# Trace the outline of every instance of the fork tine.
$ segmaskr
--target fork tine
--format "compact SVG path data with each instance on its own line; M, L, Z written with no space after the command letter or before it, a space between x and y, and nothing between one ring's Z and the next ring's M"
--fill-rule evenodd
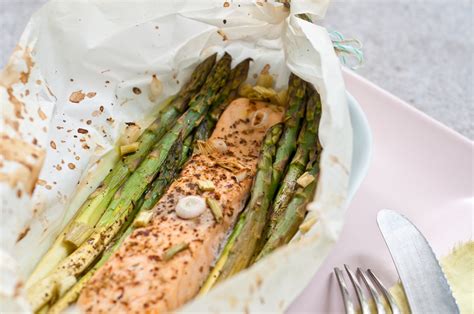
M394 298L391 294L384 286L382 283L372 271L373 270L369 269L367 271L373 282L375 282L378 287L382 292L386 299L390 307L393 314L401 314L401 312Z
M345 264L344 266L346 270L353 285L358 300L360 305L362 314L370 314L370 308L368 303L364 295L360 285L357 279L350 269L348 265Z
M357 268L357 270L356 274L363 279L364 282L371 294L375 303L377 311L378 314L386 314L386 312L383 304L380 297L379 293L372 283L370 279L366 276L365 272L359 268Z
M350 298L350 297L346 284L342 270L336 267L335 269L334 267L334 272L336 276L340 289L344 304L345 308L347 314L354 314L356 313L355 308Z

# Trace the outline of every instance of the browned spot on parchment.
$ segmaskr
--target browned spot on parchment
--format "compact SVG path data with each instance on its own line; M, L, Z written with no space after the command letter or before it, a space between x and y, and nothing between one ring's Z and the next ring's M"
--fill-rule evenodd
M49 85L46 84L46 86L47 90L51 96L56 97L50 88Z
M20 75L20 81L24 84L26 84L28 81L29 77L29 73L23 72L21 72Z
M343 170L346 174L349 174L349 170L344 166L336 156L331 155L330 158L329 158L332 163L335 164L339 165Z
M7 160L16 162L22 166L15 171L7 174L3 173L0 177L0 181L8 182L11 187L14 188L18 182L22 182L27 190L29 194L31 194L37 181L39 173L43 164L45 154L44 150L34 145L15 138L11 138L7 135L2 135L0 142L0 154Z
M137 95L141 94L141 89L137 87L133 87L132 92L133 90L133 93Z
M84 99L86 95L81 91L83 90L79 90L72 93L69 98L69 101L73 103L79 103Z
M12 172L8 173L0 173L0 182L6 182L12 189L17 187L18 183L22 183L30 196L34 190L35 185L37 176L39 172L35 175L27 168L22 166Z
M221 36L223 41L227 41L228 39L227 35L221 30L218 30L217 33Z
M12 87L8 87L7 90L8 98L10 102L13 106L14 112L16 117L20 119L23 119L22 115L23 103L18 100L13 93L13 89Z
M28 48L24 50L22 58L25 62L27 68L26 72L18 72L16 67L17 63L15 60L15 56L17 52L23 49L17 45L11 58L8 63L4 69L0 74L0 84L6 88L10 87L14 84L18 82L25 84L28 82L29 77L31 70L34 65L34 63Z
M23 57L24 60L27 68L27 71L25 72L21 72L20 75L20 81L24 84L26 84L28 82L31 71L32 68L35 64L31 56L29 49L28 48L24 50Z
M42 108L38 108L38 114L40 118L40 119L45 120L47 119L47 117L45 113L40 109Z
M12 85L18 82L20 74L17 70L14 63L10 61L6 66L0 73L0 86L2 86L6 88L8 88Z
M30 227L28 226L29 227L24 228L19 234L16 241L17 242L21 241L28 233L30 231Z
M89 98L93 98L96 94L96 92L89 92L85 95Z
M18 281L15 286L14 291L14 295L13 293L14 298L16 298L21 295L22 291L23 283L20 281Z
M260 288L261 284L262 286L263 279L259 276L257 275L255 279L256 280L256 284L257 288Z
M76 168L74 167L76 167L74 163L68 163L68 168L72 170Z
M223 6L226 8L230 6L230 3L226 1L227 2L224 2Z
M17 132L19 131L19 122L16 120L12 120L6 117L4 119L5 125L9 125L11 128Z
M57 147L55 142L54 141L50 141L50 144L51 148L56 149Z

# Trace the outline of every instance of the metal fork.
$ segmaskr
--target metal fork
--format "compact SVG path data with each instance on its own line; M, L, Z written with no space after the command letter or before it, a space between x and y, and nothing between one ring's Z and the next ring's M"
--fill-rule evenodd
M360 278L363 281L370 293L374 301L376 308L376 313L382 314L386 313L382 299L386 300L393 314L401 314L400 310L396 303L394 298L389 291L385 288L381 282L371 270L364 271L360 268L357 268L356 275L352 272L348 265L343 265L346 271L354 288L361 310L361 314L369 314L371 313L368 301L362 290ZM341 292L345 308L347 314L356 314L356 308L351 300L344 276L343 271L336 267L334 270Z

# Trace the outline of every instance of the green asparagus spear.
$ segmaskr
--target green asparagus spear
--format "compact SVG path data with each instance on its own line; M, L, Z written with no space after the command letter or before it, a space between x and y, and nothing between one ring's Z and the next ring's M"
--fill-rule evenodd
M222 250L221 254L216 262L214 267L199 291L199 295L203 295L207 293L216 283L219 279L223 268L226 265L228 258L237 238L240 234L245 223L245 219L242 214L234 227L232 232L228 239L226 244Z
M107 248L102 255L97 263L83 275L76 284L54 303L48 310L48 314L59 314L63 312L67 307L76 302L82 290L98 269L103 266L110 257L120 246L123 241L130 235L133 230L131 227L132 220L129 220L127 224L123 226L124 231L114 242L114 244ZM142 197L141 201L144 199Z
M306 88L306 84L302 79L291 73L289 81L288 97L289 101L288 107L286 111L284 119L285 125L283 133L279 141L275 159L273 166L273 172L272 177L274 182L279 182L284 173L286 167L296 148L297 137L300 127L300 121L304 115ZM269 191L272 198L275 191Z
M287 167L288 163L296 149L297 145L297 139L300 128L301 121L305 112L306 88L307 83L292 73L290 76L288 86L288 104L284 119L284 129L279 141L274 162L272 168L272 188L267 191L267 197L272 200L273 200L281 179L284 174ZM255 249L255 253L260 251L266 239L264 236L260 237ZM266 226L263 232L265 234Z
M287 243L294 237L306 214L306 208L308 204L314 196L317 184L317 179L319 172L319 153L317 158L313 158L313 161L308 164L307 172L306 174L312 178L308 185L304 186L299 186L293 196L288 205L285 209L281 217L273 228L273 231L262 249L256 258L257 261L264 257L279 247Z
M114 221L109 217L113 217L123 209L130 205L133 200L137 200L151 181L165 160L170 149L180 136L183 138L187 137L204 116L210 106L219 95L219 91L224 85L230 73L230 65L231 59L230 55L226 54L219 61L209 77L200 93L191 100L189 109L177 122L171 129L155 146L147 157L123 186L121 190L116 194L117 199L113 200L98 225L99 227L108 225L110 221Z
M191 134L185 139L181 153L179 165L179 169L181 169L188 160L192 153L193 146L192 148L192 146L194 138L194 134Z
M233 100L237 97L239 87L247 78L251 58L248 58L239 63L231 72L230 78L216 100L212 105L206 117L197 128L194 141L202 140L206 141L211 134L220 116L230 103Z
M267 178L266 188L260 190L255 190L260 186L256 184L260 171L260 167L257 172L252 189L251 200L244 211L239 218L239 220L231 235L216 263L216 265L201 290L201 294L207 292L214 284L228 277L242 269L248 266L255 252L263 241L261 239L268 209L278 186L279 182L288 162L296 148L296 140L300 126L300 121L304 114L304 103L306 90L306 86L305 82L292 73L289 80L289 104L284 119L284 126L279 137L276 152L272 158L270 167L270 179ZM251 205L252 200L257 193L261 193L265 196L261 204ZM256 210L252 216L247 217L251 207L259 207L262 211ZM238 252L242 245L244 251L240 255ZM252 244L246 247L246 241ZM263 221L257 220L263 216ZM261 191L265 191L264 195Z
M162 134L173 125L175 121L188 107L192 98L197 96L205 83L208 76L211 72L216 60L216 54L213 54L196 67L190 79L187 83L180 91L171 105L175 112L169 113L168 116L164 116L159 121L155 121L156 125L155 128L159 129L163 129L162 125L166 125L167 127ZM147 145L148 149L143 151L138 157L135 152L130 158L126 158L125 161L130 171L134 171L139 165L144 158L145 158L152 147L157 142L156 138L149 143L152 145Z
M119 187L126 179L138 166L147 155L152 147L166 132L174 123L179 116L185 111L192 96L196 94L204 83L206 78L215 62L216 54L209 57L196 68L190 79L173 100L159 116L143 133L138 140L139 145L137 151L132 154L128 155L115 166L110 174L106 177L101 185L88 199L79 211L81 212L74 221L70 229L66 232L65 241L69 242L78 247L92 232L94 227Z
M26 289L30 287L35 283L46 276L50 272L64 259L74 251L78 247L73 242L79 243L83 238L90 235L93 227L104 211L110 201L111 195L116 192L120 184L127 175L127 167L125 167L124 161L120 160L106 177L99 187L93 192L79 209L74 217L56 239L52 246L39 262L25 284ZM164 117L169 116L166 113L169 106L175 97L171 97L167 102L162 113ZM131 154L128 158L132 158ZM104 187L112 187L108 189Z
M51 248L43 257L30 276L25 286L29 287L44 277L50 272L93 232L93 228L107 207L111 199L119 187L147 154L153 145L160 139L170 126L174 124L179 115L186 109L189 99L199 91L214 64L217 56L213 55L197 66L193 73L190 80L181 90L178 95L168 100L169 104L167 104L157 118L144 132L138 139L139 147L136 152L127 156L118 162L104 180L97 190L91 194L85 202L78 210L76 215L66 228L58 237Z
M193 135L189 135L183 143L177 142L171 150L164 165L164 169L160 173L159 177L155 180L147 193L140 200L136 205L137 213L138 214L145 210L151 209L150 205L145 205L147 196L156 184L158 181L163 187L158 190L158 199L159 199L173 179L190 156ZM85 274L81 278L69 291L57 301L54 304L49 310L48 314L58 314L65 310L70 305L76 302L82 290L93 275L109 258L120 246L123 241L130 235L135 228L132 224L132 220L128 220L130 222L123 226L125 230L121 236L117 239L113 245L105 250L102 256L96 264ZM179 154L179 159L175 158L171 159L170 156L177 156L174 154ZM166 179L162 179L162 174L166 171ZM133 221L134 224L141 217L137 216ZM178 161L178 163L173 163L174 159Z
M296 189L297 184L296 181L304 172L310 156L311 149L316 146L318 134L319 123L321 112L321 101L318 93L314 90L312 90L308 99L306 107L306 111L304 125L299 136L297 150L287 170L284 178L281 183L272 205L271 217L266 228L266 239L272 234L277 223L281 220L286 208Z
M200 92L192 98L189 104L189 108L177 121L167 134L163 136L128 179L120 188L97 224L95 230L89 238L70 255L56 267L54 271L28 290L28 298L33 309L37 309L50 300L55 290L63 284L70 276L77 276L84 272L95 259L104 249L127 220L136 203L160 169L174 143L178 140L179 136L187 137L205 115L209 105L214 102L219 90L223 87L230 73L231 56L226 53L212 70Z
M188 154L192 140L192 136L190 135L184 140L179 140L174 144L169 153L166 160L163 165L163 168L157 177L153 182L149 190L145 195L143 204L140 209L140 213L151 210L156 203L165 192L168 186L180 171L181 167L186 161L189 156Z
M219 282L228 277L247 267L253 255L258 240L262 233L265 223L267 213L271 200L268 196L267 191L273 188L272 175L272 165L275 156L276 146L281 134L283 128L281 124L277 124L268 131L265 137L257 166L257 171L252 188L251 196L248 204L240 216L236 226L230 236L229 240L226 244L221 255L211 273L201 289L201 294L209 290L215 282Z

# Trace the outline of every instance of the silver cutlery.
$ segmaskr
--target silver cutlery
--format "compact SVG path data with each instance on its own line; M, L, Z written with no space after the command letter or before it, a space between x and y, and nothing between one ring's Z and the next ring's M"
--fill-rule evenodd
M389 306L392 314L401 314L400 310L396 303L394 298L374 273L373 271L369 269L365 271L358 267L355 275L348 265L344 265L345 269L354 289L362 314L367 314L371 313L369 305L368 299L365 295L361 286L361 281L365 284L376 306L377 313L382 314L386 313L383 301L384 299ZM336 267L334 270L341 292L345 308L347 314L356 314L356 307L352 301L349 292L343 272L341 269Z
M459 313L459 309L454 298L446 278L436 257L428 242L418 229L406 218L397 212L390 210L383 210L378 213L377 218L378 225L393 259L395 265L403 287L412 313Z
M378 213L377 218L378 225L393 259L410 308L411 313L459 313L459 309L454 298L445 276L436 257L427 241L417 228L406 218L397 212L389 210L383 210ZM366 287L375 305L377 313L386 313L383 300L385 300L393 314L399 314L400 310L393 297L371 270L364 271L359 267L354 275L349 266L345 265L345 269L354 289L362 314L371 313L367 296L363 293L362 282ZM338 282L346 311L349 314L356 313L356 308L350 297L343 271L336 267L334 272Z

